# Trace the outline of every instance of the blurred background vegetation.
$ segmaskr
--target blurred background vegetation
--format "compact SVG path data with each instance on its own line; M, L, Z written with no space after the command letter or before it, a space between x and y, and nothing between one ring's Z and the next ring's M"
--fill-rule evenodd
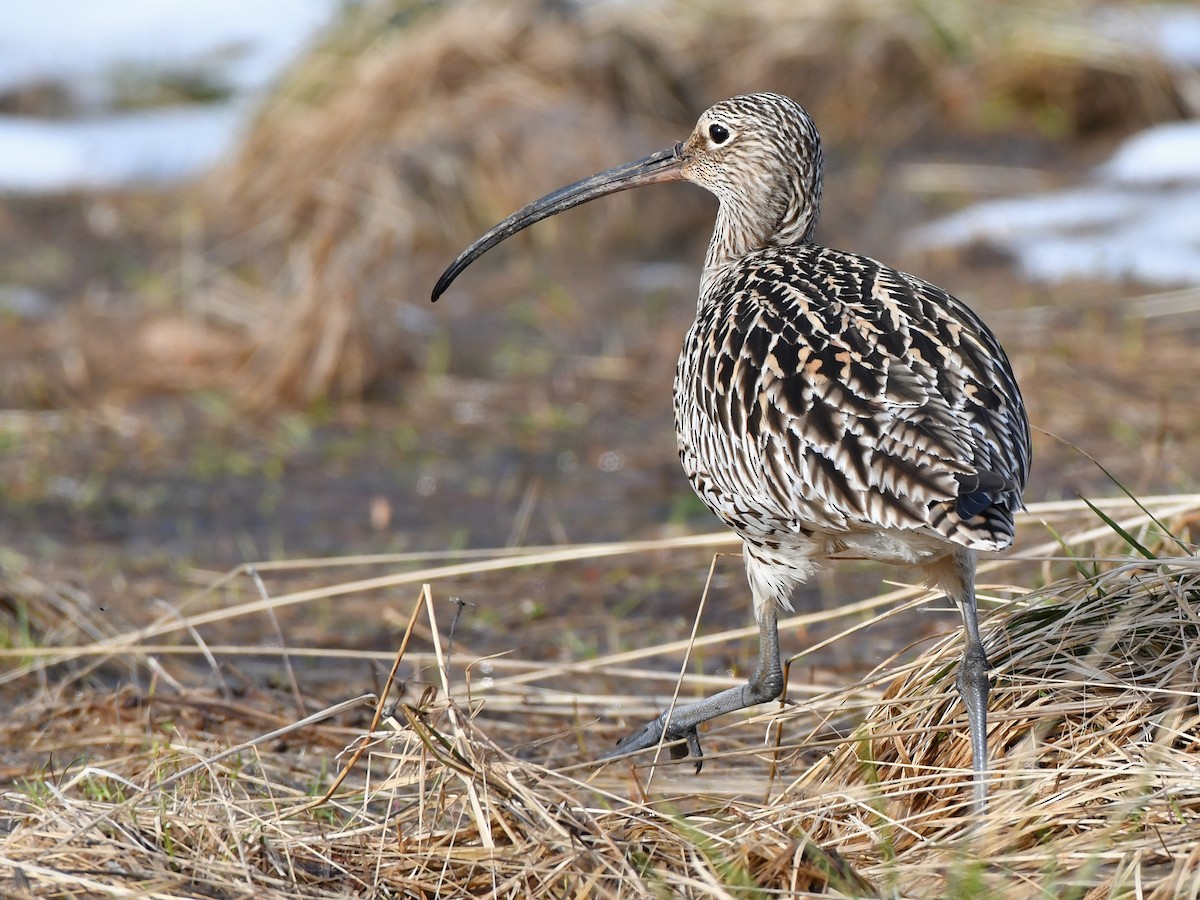
M393 0L353 7L263 103L236 156L193 185L166 191L130 190L0 199L0 272L52 298L48 310L0 317L0 534L4 571L68 576L102 598L147 598L163 582L250 559L640 537L713 526L677 469L670 417L670 383L714 212L712 198L686 185L620 195L533 229L478 264L436 308L427 302L431 283L461 247L504 214L555 187L684 138L705 106L730 94L770 88L799 99L820 125L829 159L820 242L869 254L940 283L978 309L1002 337L1024 387L1034 423L1068 442L1038 434L1031 500L1117 491L1077 444L1136 492L1193 491L1200 431L1194 347L1200 311L1156 328L1127 303L1153 287L1086 280L1055 286L1028 282L993 248L929 252L910 240L918 225L981 197L1072 184L1126 136L1151 124L1193 117L1198 107L1195 72L1171 67L1150 49L1100 27L1116 7L1086 0L1054 4L944 0L578 3L561 0L452 3ZM572 602L542 584L534 606Z
M1085 277L1055 283L1033 279L994 241L933 248L920 226L983 200L1069 189L1094 176L1124 139L1152 126L1200 119L1200 58L1181 66L1128 26L1161 6L1103 0L748 0L468 0L377 0L353 5L259 105L234 155L189 185L0 195L0 698L9 714L0 733L0 892L121 891L306 896L523 892L513 867L552 889L635 894L640 882L594 874L630 870L659 892L819 888L861 868L898 896L1195 896L1194 534L1200 433L1200 286ZM984 846L960 848L956 785L969 750L951 683L960 619L893 570L847 560L803 588L796 617L784 632L792 699L774 756L759 721L711 736L736 752L658 774L651 807L617 803L650 788L643 771L610 765L588 784L613 792L579 801L578 763L671 695L701 594L706 598L685 686L737 683L755 660L741 559L696 545L540 565L472 549L672 537L716 528L679 470L671 418L671 383L714 214L713 198L688 184L624 193L538 225L474 265L435 308L428 293L446 264L487 226L550 189L681 140L712 101L759 89L790 94L810 110L823 134L827 168L819 242L877 257L947 287L989 321L1009 353L1036 427L1030 501L1119 494L1188 494L1155 504L1162 523L1107 527L1076 503L1025 520L1006 569L985 568L979 592L999 674L992 748L1007 770ZM315 727L307 714L389 686L407 721L369 748L334 802L290 816L327 787L345 749L370 727L369 708L349 704ZM224 101L229 87L209 78L129 71L109 87L125 108ZM50 83L0 95L0 114L70 117L71 97ZM384 678L403 642L396 683Z

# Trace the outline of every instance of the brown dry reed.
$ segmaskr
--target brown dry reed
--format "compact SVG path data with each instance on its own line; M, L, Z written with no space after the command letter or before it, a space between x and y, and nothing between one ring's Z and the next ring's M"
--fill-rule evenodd
M578 662L531 663L512 658L452 659L453 606L439 601L439 583L462 575L630 554L675 554L731 544L726 534L628 545L590 545L431 565L429 559L388 558L404 572L271 594L268 586L290 570L314 576L375 560L296 561L230 573L162 618L122 634L95 635L98 619L60 595L38 626L54 640L5 652L4 685L41 685L2 722L6 785L0 799L0 892L13 897L740 897L791 896L915 897L1197 897L1200 888L1200 561L1190 540L1200 513L1200 496L1172 496L1143 502L1105 501L1100 523L1079 503L1038 504L1022 519L1018 558L987 562L980 594L995 609L984 621L996 674L990 737L994 763L990 815L972 828L968 820L970 750L953 683L962 638L951 633L852 681L843 672L792 680L787 704L718 724L708 735L706 769L643 758L598 766L588 760L627 726L656 709L647 685L669 693L674 678L649 661L662 654L678 672L679 658L715 641L750 640L752 628ZM413 682L397 699L361 697L321 710L290 711L286 692L206 687L171 674L172 653L209 659L224 672L255 653L285 663L332 648L286 646L281 649L221 647L203 637L218 623L351 594L394 593L406 584L414 594L394 663ZM839 627L831 642L864 641L867 627L931 599L922 587L901 586L878 597L788 619L785 628L823 620ZM77 679L118 663L133 667L148 687L104 692ZM220 604L222 587L249 576L262 591L257 600ZM687 676L678 689L686 695L738 679ZM1027 585L1041 574L1046 585L1029 591L995 579L1001 568Z
M938 127L950 133L1035 132L1067 137L1128 130L1187 112L1187 85L1144 48L1099 34L1094 2L1073 3L1054 10L1024 2L817 2L581 4L515 0L438 4L391 0L350 15L342 28L299 65L263 109L236 159L207 178L200 192L204 247L189 263L188 314L249 339L229 345L236 365L210 366L212 375L253 405L358 397L383 380L424 364L430 286L443 265L475 234L539 193L681 138L706 106L731 94L767 88L793 95L810 107L830 143L869 149L874 160ZM635 223L628 200L613 199L566 252L601 258L678 252L681 235L699 235L711 224L711 210L703 203L639 206ZM497 305L520 287L496 276L476 289L483 303ZM458 315L471 315L468 300L455 298ZM546 225L535 240L553 240L554 226Z

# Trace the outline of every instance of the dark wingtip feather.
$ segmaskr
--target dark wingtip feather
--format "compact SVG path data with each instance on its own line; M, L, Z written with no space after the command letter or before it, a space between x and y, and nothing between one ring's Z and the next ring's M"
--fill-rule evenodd
M1011 480L991 471L981 471L973 474L961 474L956 476L960 489L956 502L955 511L961 519L968 520L980 514L999 499L999 495L1017 490L1017 485Z

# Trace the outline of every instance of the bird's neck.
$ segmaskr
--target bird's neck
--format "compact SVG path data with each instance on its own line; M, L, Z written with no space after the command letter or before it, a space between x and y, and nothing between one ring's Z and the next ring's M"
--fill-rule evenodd
M768 205L758 206L722 201L719 207L705 262L701 285L701 297L723 271L751 253L770 247L782 247L812 243L817 219L815 208L784 214L771 210Z

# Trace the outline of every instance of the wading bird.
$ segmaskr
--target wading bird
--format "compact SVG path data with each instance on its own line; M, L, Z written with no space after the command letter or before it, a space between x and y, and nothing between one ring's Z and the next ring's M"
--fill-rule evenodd
M721 101L703 113L690 137L670 148L564 187L521 209L488 231L454 261L432 291L435 301L470 263L503 240L542 219L618 190L684 179L715 193L720 203L702 274L696 318L686 336L674 383L674 411L680 458L695 492L740 538L760 636L757 665L746 684L667 711L618 743L614 756L673 741L672 754L702 760L698 724L778 697L784 689L776 620L797 586L811 577L823 560L838 552L922 569L928 581L956 602L964 618L966 646L956 679L969 724L976 810L986 807L988 662L980 636L974 587L976 553L1009 547L1031 456L1028 417L1006 355L991 330L965 305L941 288L866 257L822 247L813 242L822 190L823 159L818 133L808 113L786 96L762 92Z

